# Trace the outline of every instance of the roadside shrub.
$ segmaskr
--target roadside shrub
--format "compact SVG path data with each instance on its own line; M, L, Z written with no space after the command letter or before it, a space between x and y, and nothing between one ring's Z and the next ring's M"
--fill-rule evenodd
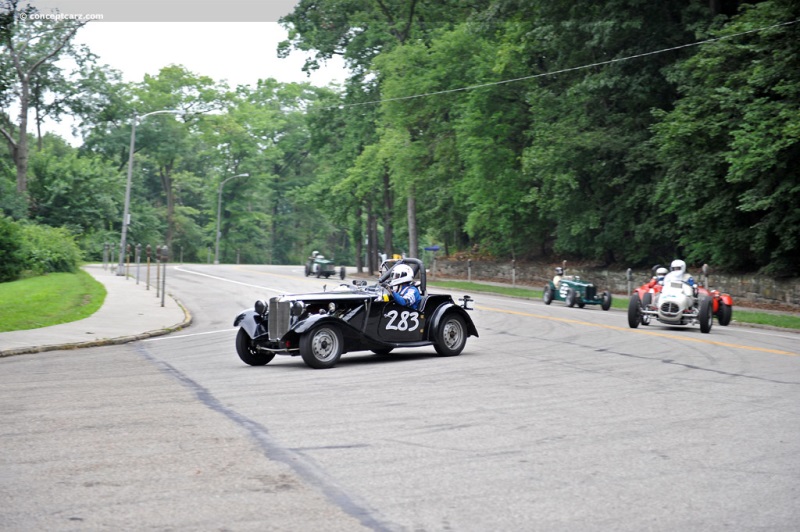
M20 251L23 262L23 269L29 271L31 275L39 275L56 272L64 272L73 273L78 270L82 260L82 254L73 236L65 228L57 228L41 225L21 225L21 232L22 238Z
M6 217L0 215L0 282L12 281L17 279L24 268L21 252L21 230L17 223Z

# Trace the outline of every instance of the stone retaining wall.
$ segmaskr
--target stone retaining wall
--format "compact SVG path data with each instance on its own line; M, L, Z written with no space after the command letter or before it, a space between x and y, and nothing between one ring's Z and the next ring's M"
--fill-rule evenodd
M439 258L429 267L429 279L441 278L499 282L539 288L553 276L555 265L447 259ZM712 272L708 277L708 286L730 294L736 303L737 299L761 303L789 305L800 307L800 279L777 280L757 275L732 275L716 274ZM571 268L568 263L566 275L579 275L582 279L595 283L601 291L608 289L615 294L628 294L630 288L643 284L652 274L650 270L636 270L631 272L632 282L627 280L627 271L600 269L585 269ZM702 282L702 272L691 269L689 271L698 281Z

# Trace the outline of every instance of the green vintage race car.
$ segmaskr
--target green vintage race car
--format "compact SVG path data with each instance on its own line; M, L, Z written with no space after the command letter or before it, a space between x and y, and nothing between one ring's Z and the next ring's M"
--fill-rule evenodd
M305 265L305 276L309 276L313 275L318 278L325 277L326 279L332 276L339 276L342 281L345 277L345 267L342 266L337 269L333 260L327 259L317 251L314 251L308 259Z
M573 307L576 305L581 308L588 304L591 305L600 305L605 312L611 307L612 301L612 297L610 291L604 291L598 296L597 289L594 284L583 281L577 276L563 276L563 269L557 267L556 272L556 277L545 285L543 292L543 301L548 306L553 300L564 301L568 307Z

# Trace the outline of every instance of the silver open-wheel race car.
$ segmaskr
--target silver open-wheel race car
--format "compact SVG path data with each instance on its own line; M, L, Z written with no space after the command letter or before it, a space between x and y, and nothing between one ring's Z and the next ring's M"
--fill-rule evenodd
M387 354L397 348L432 346L440 356L455 356L461 353L469 336L478 337L478 332L467 311L473 299L466 295L460 299L461 305L456 304L450 295L428 293L424 265L419 259L405 258L397 261L380 276L377 283L370 285L364 280L354 280L352 284L342 284L333 290L319 293L282 295L255 302L254 308L243 311L234 319L234 326L239 327L236 339L237 353L242 361L253 366L266 365L277 355L301 356L308 366L318 369L330 368L336 365L342 354L357 351L371 351L377 354ZM418 310L398 304L388 295L386 282L391 278L393 269L401 264L407 264L413 269L416 283L422 296Z

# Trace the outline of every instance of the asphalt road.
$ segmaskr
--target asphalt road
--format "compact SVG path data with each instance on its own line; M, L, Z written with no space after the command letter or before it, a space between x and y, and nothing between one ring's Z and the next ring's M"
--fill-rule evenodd
M193 326L177 333L121 346L46 353L0 359L0 447L0 530L81 530L100 529L241 530L560 531L611 530L797 531L800 524L800 334L715 324L710 334L655 325L630 330L625 313L476 294L472 316L480 333L457 358L439 358L432 348L400 350L388 356L347 353L333 370L311 370L297 357L277 357L265 367L246 367L235 354L232 320L240 310L276 293L313 291L339 281L304 278L301 267L185 265L170 272L171 290L193 314Z

